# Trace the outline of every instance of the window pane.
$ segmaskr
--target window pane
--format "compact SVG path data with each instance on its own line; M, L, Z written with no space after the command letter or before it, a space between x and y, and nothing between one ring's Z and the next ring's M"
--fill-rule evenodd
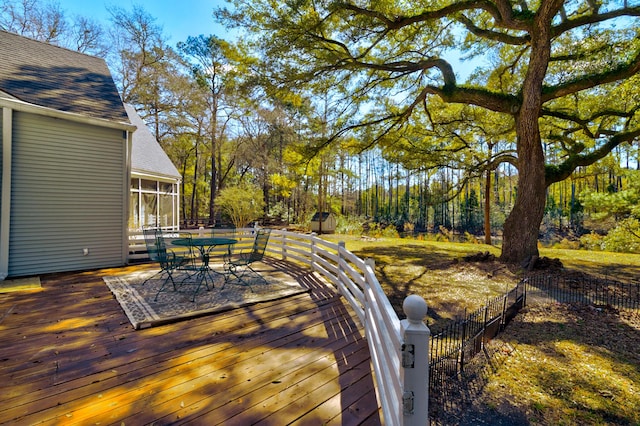
M160 192L165 194L169 194L173 193L173 189L174 185L170 184L172 183L160 182Z
M156 191L157 191L157 181L142 179L141 182L141 186L143 190Z
M146 227L151 226L153 227L158 226L156 219L157 211L157 194L142 194L142 213L143 221L142 226Z
M133 178L131 179L131 183L130 185L131 189L139 189L139 179L137 178Z
M128 226L130 230L137 230L141 229L140 219L139 214L139 200L138 193L131 193L130 196L130 208Z
M173 197L169 195L160 195L160 222L162 227L173 227L174 223L173 204Z

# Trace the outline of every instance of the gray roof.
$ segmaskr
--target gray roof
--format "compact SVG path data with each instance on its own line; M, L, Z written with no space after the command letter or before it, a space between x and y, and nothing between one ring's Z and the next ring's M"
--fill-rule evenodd
M180 174L160 145L136 111L131 105L125 104L126 111L132 124L134 124L137 128L132 137L133 141L132 150L132 172L144 172L152 174L175 178L181 178Z
M91 56L0 30L0 90L19 100L32 104L91 117L126 123L127 117L117 89L106 63L103 59Z

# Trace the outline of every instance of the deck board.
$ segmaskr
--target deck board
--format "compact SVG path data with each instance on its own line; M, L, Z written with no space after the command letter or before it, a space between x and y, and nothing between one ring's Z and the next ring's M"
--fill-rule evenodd
M381 417L376 400L367 344L351 310L334 289L303 268L271 259L272 265L286 272L311 291L306 293L198 318L135 331L101 277L108 275L125 274L154 266L145 264L122 268L42 276L42 289L28 292L0 294L0 382L0 424L167 424L284 425L289 424L380 425Z

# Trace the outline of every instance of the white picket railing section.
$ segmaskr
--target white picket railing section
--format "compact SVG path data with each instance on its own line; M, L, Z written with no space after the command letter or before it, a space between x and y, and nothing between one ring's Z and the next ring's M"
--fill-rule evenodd
M364 329L372 360L378 400L382 408L385 424L392 426L428 426L428 358L429 330L423 322L427 307L423 299L418 296L409 296L402 305L408 318L402 321L398 318L375 275L373 260L364 261L346 249L343 243L331 243L312 234L303 234L280 230L272 230L267 249L267 255L279 256L284 260L298 262L309 267L335 286L353 309ZM248 247L253 237L254 228L236 229L234 233L239 240L239 246ZM141 241L135 236L131 236L130 247L140 247ZM138 254L131 258L139 258Z
M428 348L429 330L422 321L426 313L426 303L419 296L409 296L403 306L408 319L400 321L375 275L373 262L362 260L346 249L343 243L332 243L312 235L273 230L267 250L268 254L282 256L283 260L294 260L307 265L334 285L353 308L364 329L370 351L375 376L378 400L382 408L386 425L428 425Z

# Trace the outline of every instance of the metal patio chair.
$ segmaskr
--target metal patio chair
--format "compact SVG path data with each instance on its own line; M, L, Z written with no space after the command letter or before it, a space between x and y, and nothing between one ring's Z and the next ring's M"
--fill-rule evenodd
M150 260L159 263L160 267L160 271L145 280L142 285L151 279L159 275L167 275L153 300L157 300L158 296L165 288L170 281L175 292L178 287L174 279L174 274L177 271L186 271L189 277L190 272L197 273L199 270L195 264L192 256L186 255L178 255L174 252L167 249L165 240L162 231L156 228L152 228L143 230L145 242Z
M225 261L225 267L228 273L226 279L229 280L229 275L233 275L240 283L249 287L253 293L250 281L245 278L251 274L261 280L266 284L267 280L252 267L253 264L262 260L264 255L271 231L270 229L261 229L257 231L251 251L228 255Z

